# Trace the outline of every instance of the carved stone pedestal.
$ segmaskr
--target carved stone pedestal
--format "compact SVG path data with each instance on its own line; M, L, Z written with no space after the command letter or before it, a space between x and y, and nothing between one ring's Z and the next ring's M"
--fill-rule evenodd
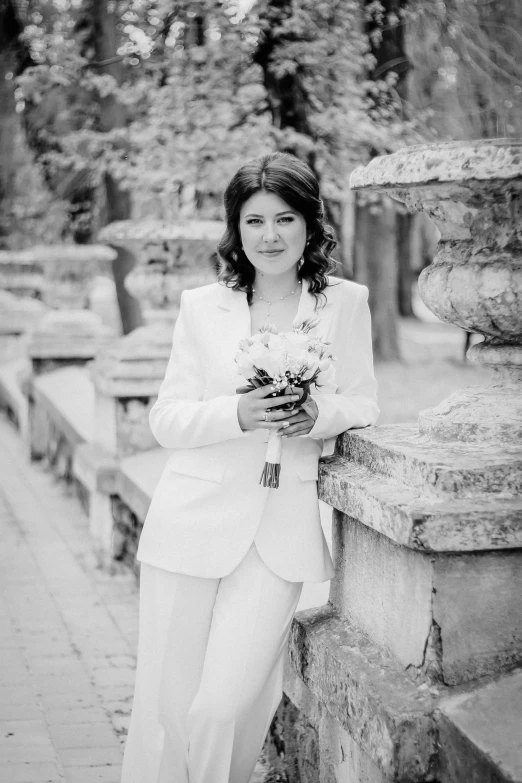
M300 756L297 761L298 774L286 767L290 783L345 781L357 783L394 781L452 783L522 781L522 744L512 725L522 726L522 372L522 236L522 145L508 140L412 147L372 162L352 175L351 187L381 191L429 214L442 232L438 255L419 280L422 299L439 318L484 335L484 341L470 348L469 358L493 367L491 384L457 391L434 409L420 413L418 426L398 425L349 431L338 439L336 455L322 461L319 496L334 507L334 558L336 569L328 606L295 616L285 688L288 699L271 730L275 735L294 710L294 724L315 742L313 773Z

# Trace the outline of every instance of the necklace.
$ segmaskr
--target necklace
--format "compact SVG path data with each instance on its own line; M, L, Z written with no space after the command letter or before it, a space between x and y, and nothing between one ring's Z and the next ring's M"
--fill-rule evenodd
M266 313L268 319L270 316L270 306L275 302L266 300L266 299L258 294L257 301L264 301L268 305L267 314ZM302 285L302 281L299 281L295 289L285 296L279 297L277 301L283 300L294 294L299 286ZM252 287L252 293L255 293L256 289Z

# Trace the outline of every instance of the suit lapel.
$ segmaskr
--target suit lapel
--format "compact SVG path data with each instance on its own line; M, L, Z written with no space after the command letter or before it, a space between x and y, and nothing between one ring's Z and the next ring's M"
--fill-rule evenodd
M220 285L217 308L218 312L218 332L216 336L222 356L222 364L226 374L231 372L241 380L234 359L238 351L240 341L250 336L251 332L251 319L246 294L240 291L236 291L223 285Z
M303 287L296 317L296 322L300 322L308 318L313 318L319 321L319 324L310 332L327 340L330 329L334 310L331 291L330 287L324 290L324 295L319 295L319 301L316 308L316 299L314 295L309 292L309 284L307 280L303 280ZM326 303L324 297L324 296L326 296Z

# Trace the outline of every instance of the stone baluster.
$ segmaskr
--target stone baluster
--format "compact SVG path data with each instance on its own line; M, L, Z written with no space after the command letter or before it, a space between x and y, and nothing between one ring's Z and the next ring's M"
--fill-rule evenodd
M418 281L423 302L440 318L485 337L468 351L469 359L494 368L490 384L457 391L432 410L420 412L418 425L389 425L349 431L339 438L335 455L323 460L320 473L320 497L334 507L333 548L336 571L327 606L297 614L293 624L285 683L285 698L273 725L269 747L274 763L279 763L277 749L296 755L286 769L290 783L348 781L352 783L521 781L522 664L522 372L522 143L506 139L412 147L375 160L352 174L351 187L384 193L430 215L442 233L437 256Z

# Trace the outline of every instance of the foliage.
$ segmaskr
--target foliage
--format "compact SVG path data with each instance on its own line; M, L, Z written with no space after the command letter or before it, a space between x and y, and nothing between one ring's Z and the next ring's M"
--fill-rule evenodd
M407 49L413 66L409 81L408 110L423 111L426 117L426 136L430 141L522 136L522 63L520 57L522 38L522 4L517 0L413 0L405 16Z
M368 64L368 44L360 30L360 12L356 0L295 0L277 28L272 25L273 0L262 0L242 13L233 0L184 0L173 5L161 1L131 0L113 4L120 17L118 51L125 65L125 81L120 85L94 61L87 3L80 0L33 1L24 37L35 64L19 76L17 96L26 118L28 133L51 182L61 197L68 197L79 184L95 193L107 171L133 193L137 215L153 213L162 218L191 213L196 209L204 216L215 217L223 188L232 171L245 160L276 148L312 149L325 194L333 199L344 191L348 171L374 148L386 151L406 142L412 126L396 116L369 116L365 74ZM267 91L264 74L255 57L268 33L278 35L267 70L276 78L298 73L302 85L308 124L305 133L277 123ZM104 100L110 94L127 109L127 126L106 131L100 127ZM387 90L392 78L372 88Z
M99 208L99 189L107 172L133 193L135 215L172 218L197 212L204 217L218 217L221 192L232 171L246 159L276 148L290 149L313 162L328 200L342 200L349 170L372 155L427 140L520 134L521 126L521 67L517 58L522 22L517 0L488 3L478 0L412 0L396 14L386 14L380 0L259 0L254 3L228 0L113 0L108 4L117 16L117 54L124 74L120 84L95 57L90 0L26 0L24 41L34 62L18 78L16 96L30 142L55 194L70 201L77 229L83 220L88 232ZM372 75L370 44L377 45L383 29L404 25L410 69L406 92L397 92L397 70L393 62ZM296 101L303 116L294 122L285 117L272 86L286 82L299 92ZM125 107L125 127L104 129L103 116L108 96ZM362 32L369 17L380 22L371 30L371 41Z

